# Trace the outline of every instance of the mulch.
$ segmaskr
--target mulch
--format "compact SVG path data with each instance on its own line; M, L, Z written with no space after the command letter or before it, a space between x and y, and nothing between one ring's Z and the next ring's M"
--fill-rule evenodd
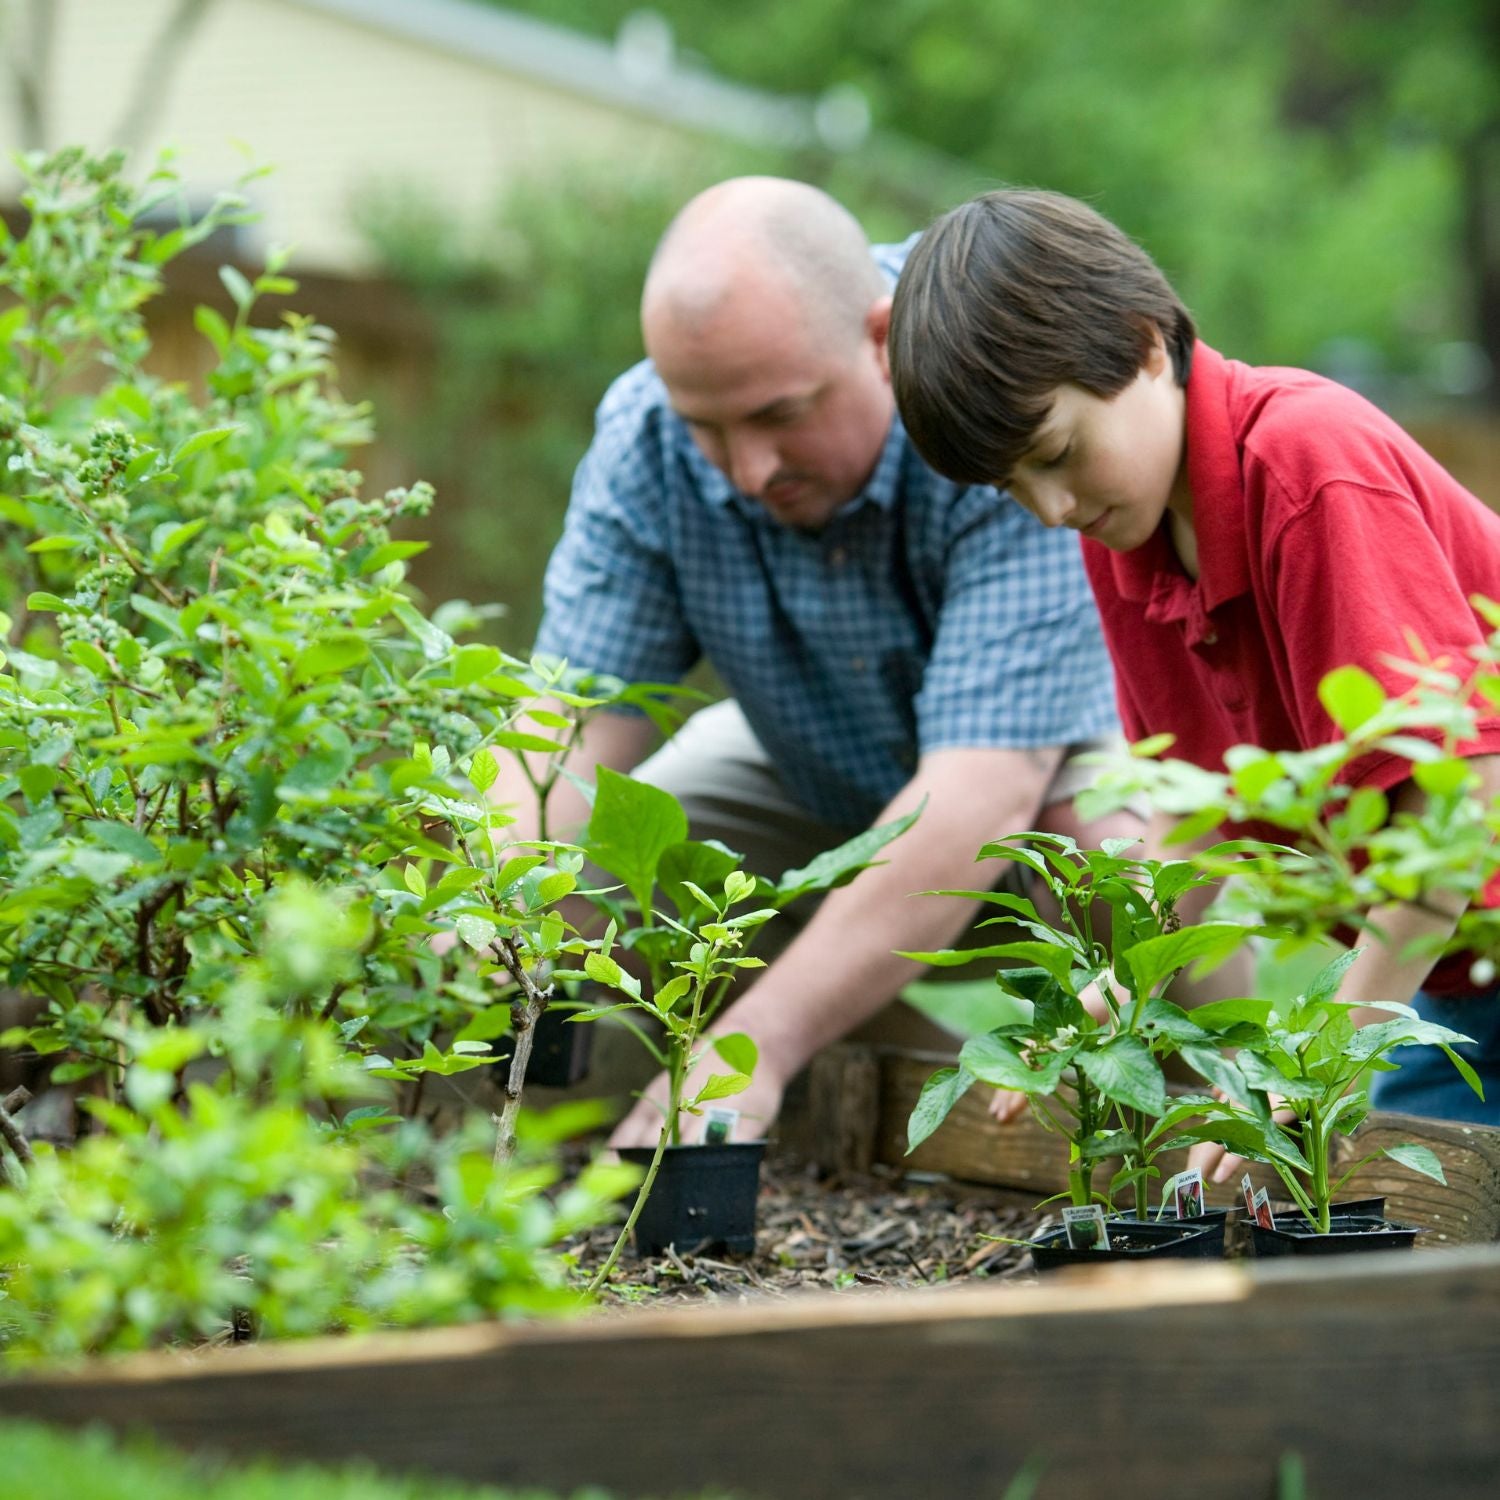
M606 1308L781 1299L829 1289L866 1294L892 1289L938 1291L974 1280L1030 1279L1033 1275L1027 1250L1015 1243L1061 1222L1027 1196L878 1168L869 1175L821 1179L814 1168L794 1157L771 1154L762 1167L754 1254L699 1253L691 1246L646 1259L626 1250L600 1297ZM606 1227L574 1240L567 1248L577 1256L580 1271L590 1275L605 1261L618 1229Z

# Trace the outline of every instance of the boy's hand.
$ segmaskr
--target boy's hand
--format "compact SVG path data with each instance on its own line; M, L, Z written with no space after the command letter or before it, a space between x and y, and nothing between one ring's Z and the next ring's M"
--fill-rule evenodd
M1009 1124L1026 1112L1029 1096L1019 1091L997 1088L987 1105L988 1113L1001 1124ZM1102 1024L1108 1020L1109 1010L1100 983L1096 981L1085 987L1078 997L1088 1014ZM1111 973L1108 978L1113 982L1113 977Z

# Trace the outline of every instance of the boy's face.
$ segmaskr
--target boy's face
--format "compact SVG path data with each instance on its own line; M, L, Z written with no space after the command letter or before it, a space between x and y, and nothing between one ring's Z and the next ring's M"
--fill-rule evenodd
M1184 464L1185 391L1177 384L1169 356L1157 343L1133 382L1111 398L1102 399L1074 385L1062 385L1054 391L1052 405L1033 442L1004 485L1027 510L1049 527L1065 525L1117 551L1129 551L1143 544L1157 531L1169 506L1190 524L1191 510Z

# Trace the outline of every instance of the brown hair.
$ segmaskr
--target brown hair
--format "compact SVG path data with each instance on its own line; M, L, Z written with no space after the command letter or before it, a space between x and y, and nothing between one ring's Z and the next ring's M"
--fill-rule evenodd
M1186 385L1195 335L1192 318L1152 259L1117 227L1077 199L1042 191L1003 190L983 194L938 219L915 246L897 283L889 336L892 383L903 423L919 453L938 472L965 483L1006 481L1047 416L1056 387L1069 383L1107 400L1135 380L1159 330L1180 384Z

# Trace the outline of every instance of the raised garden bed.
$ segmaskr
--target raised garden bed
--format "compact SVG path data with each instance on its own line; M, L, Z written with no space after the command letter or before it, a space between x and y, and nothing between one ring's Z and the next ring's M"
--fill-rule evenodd
M1028 1460L1044 1465L1038 1500L1156 1500L1201 1489L1223 1500L1266 1500L1285 1455L1302 1455L1311 1496L1489 1498L1500 1458L1492 1395L1500 1382L1500 1247L1472 1247L1440 1256L1357 1257L1348 1262L1103 1269L1029 1286L967 1286L941 1295L817 1296L784 1303L654 1310L560 1326L468 1329L175 1357L155 1355L0 1387L7 1415L150 1430L182 1446L333 1461L358 1456L392 1471L424 1470L479 1481L567 1488L599 1483L625 1497L722 1485L741 1495L818 1500L831 1496L998 1495Z

